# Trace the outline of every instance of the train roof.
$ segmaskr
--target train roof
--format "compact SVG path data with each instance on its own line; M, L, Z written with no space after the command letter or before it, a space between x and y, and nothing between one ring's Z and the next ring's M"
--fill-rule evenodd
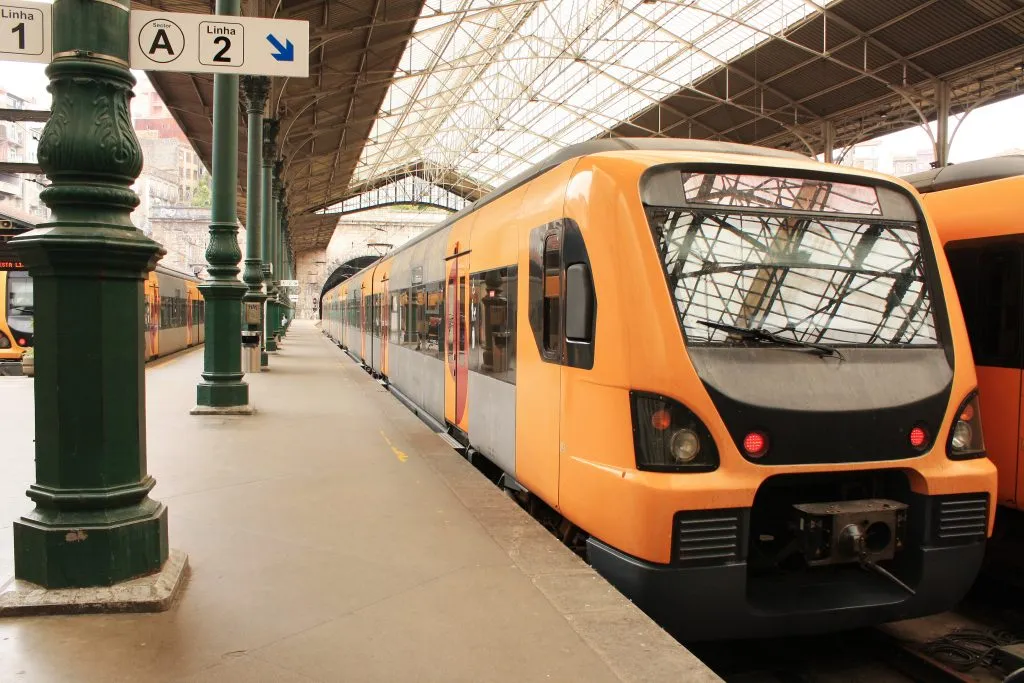
M158 262L155 267L155 271L197 283L201 283L204 281L193 274L162 264Z
M396 251L403 250L446 228L461 219L567 161L584 156L614 151L663 151L732 154L807 161L810 157L794 152L738 143L676 138L606 138L579 143L565 147L512 178L472 204L453 214L440 223L401 245ZM379 258L387 258L387 254Z
M901 177L921 193L937 192L1012 177L1024 175L1024 154L992 157L958 164L953 164Z

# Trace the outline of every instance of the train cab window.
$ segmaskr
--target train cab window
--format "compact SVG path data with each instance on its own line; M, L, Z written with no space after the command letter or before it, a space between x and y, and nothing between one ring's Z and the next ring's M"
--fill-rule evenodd
M1024 253L1021 244L1004 244L981 247L966 247L950 248L948 258L967 327L975 362L982 366L1019 368L1024 366L1021 323L1024 269L1021 264Z
M559 354L561 349L561 298L562 292L560 234L557 233L547 235L544 242L543 265L543 325L542 338L544 351L551 354Z

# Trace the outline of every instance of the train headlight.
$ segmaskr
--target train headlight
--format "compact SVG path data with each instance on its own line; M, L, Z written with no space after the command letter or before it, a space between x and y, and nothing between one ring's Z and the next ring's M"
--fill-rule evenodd
M695 432L689 429L679 429L672 437L670 441L670 446L672 454L676 461L683 464L691 462L697 457L700 451L700 442L699 438Z
M705 472L717 469L719 462L718 451L709 431L700 419L690 410L677 401L663 396L638 392L630 392L635 456L638 470L645 471L682 472Z
M985 452L980 414L980 405L976 390L966 398L959 408L950 431L947 447L947 454L949 458L958 460L985 457Z
M973 435L969 424L965 422L958 420L954 426L951 442L953 451L962 451L969 448Z

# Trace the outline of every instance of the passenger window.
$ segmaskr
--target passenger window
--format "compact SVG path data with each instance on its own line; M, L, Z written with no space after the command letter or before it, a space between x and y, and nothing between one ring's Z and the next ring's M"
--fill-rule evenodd
M469 361L469 369L509 383L515 384L517 271L516 266L473 274L471 278L472 295L471 302L472 330L472 346Z
M1021 334L1022 297L1024 293L1022 289L1022 252L1020 244L950 249L948 258L967 327L975 362L979 366L1020 368L1023 364Z
M556 354L560 352L561 330L561 256L559 235L555 233L547 236L544 243L543 268L543 330L542 335L544 351Z

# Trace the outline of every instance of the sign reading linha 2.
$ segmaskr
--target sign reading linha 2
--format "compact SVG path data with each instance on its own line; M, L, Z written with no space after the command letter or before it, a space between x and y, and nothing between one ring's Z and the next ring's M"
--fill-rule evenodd
M131 43L130 68L141 70L205 73L226 73L273 76L308 77L309 65L309 27L306 21L132 10L130 22Z

